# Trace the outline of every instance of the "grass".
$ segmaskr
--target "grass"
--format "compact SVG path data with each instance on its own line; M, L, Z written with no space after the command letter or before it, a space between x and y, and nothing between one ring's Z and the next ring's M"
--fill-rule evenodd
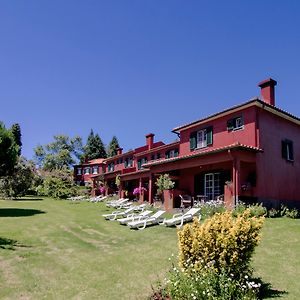
M47 199L32 199L28 198L21 201L0 201L0 299L145 299L151 292L151 286L158 278L162 279L170 266L168 259L172 253L177 254L177 237L175 228L166 228L162 226L154 226L143 231L136 231L109 221L104 221L100 215L108 211L104 204L99 204L83 202L77 203ZM280 297L280 299L300 299L300 266L299 262L300 246L300 220L282 219L267 219L263 232L263 239L255 254L254 261L255 275L261 277L264 282L269 284L268 291L270 297Z

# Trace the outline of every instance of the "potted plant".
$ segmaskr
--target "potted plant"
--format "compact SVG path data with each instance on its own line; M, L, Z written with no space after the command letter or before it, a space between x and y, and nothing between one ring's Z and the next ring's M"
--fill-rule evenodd
M164 175L160 175L160 176L155 183L158 189L158 193L163 195L164 206L166 210L170 210L173 209L173 201L174 201L173 197L173 193L172 189L174 188L175 182L172 181L169 175L170 174L162 174Z
M147 189L143 187L138 187L133 190L133 195L135 195L137 200L138 200L137 197L139 197L140 202L143 202L144 198L143 200L144 192L148 191L147 190Z

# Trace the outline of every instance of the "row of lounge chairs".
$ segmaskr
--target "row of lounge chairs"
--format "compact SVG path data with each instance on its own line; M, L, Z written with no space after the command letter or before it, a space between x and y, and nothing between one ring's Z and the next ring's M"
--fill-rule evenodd
M190 208L187 212L183 213L179 213L175 214L169 219L163 218L165 211L163 210L159 210L153 213L151 210L144 210L145 207L142 207L142 211L139 213L134 213L135 210L133 206L123 211L115 211L110 214L106 214L102 215L106 220L117 221L122 225L127 225L129 228L142 230L148 227L146 226L159 224L167 226L173 226L182 227L184 223L192 221L194 217L199 216L199 219L201 219L200 208Z

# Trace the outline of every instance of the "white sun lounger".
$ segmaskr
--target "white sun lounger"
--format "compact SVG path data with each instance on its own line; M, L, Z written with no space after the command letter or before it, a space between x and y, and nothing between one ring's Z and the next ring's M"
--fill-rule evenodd
M180 228L185 223L193 220L194 217L199 213L200 209L201 208L191 208L185 213L181 213L175 214L169 219L165 219L162 224L162 225L169 226L175 226L175 225ZM201 215L199 215L199 220L201 219Z
M103 214L102 216L107 220L111 220L111 221L115 220L119 217L125 217L127 216L135 210L135 207L132 206L130 207L124 211L113 211L112 213L108 214Z
M149 216L145 218L129 222L129 223L126 224L132 229L137 229L142 230L146 228L146 226L151 225L159 224L159 223L163 222L163 220L162 215L166 212L162 210L159 210L151 216Z
M133 214L129 215L125 218L122 218L117 220L121 225L125 225L129 222L136 220L141 219L146 217L152 213L152 211L148 210L146 210L138 214Z

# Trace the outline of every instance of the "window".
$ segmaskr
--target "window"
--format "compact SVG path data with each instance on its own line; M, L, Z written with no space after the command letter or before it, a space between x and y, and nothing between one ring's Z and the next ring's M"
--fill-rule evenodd
M98 174L98 166L93 166L92 171L93 174Z
M213 127L208 127L198 131L192 132L190 135L190 149L192 150L206 147L212 144L213 142Z
M284 139L286 140L282 140L282 158L286 159L288 161L294 161L294 155L293 146L293 142L290 140Z
M77 170L77 175L81 175L82 174L82 170L83 169L79 168Z
M124 166L125 168L129 168L133 166L133 158L131 157L124 159Z
M151 160L155 160L156 158L155 154L152 154L151 156Z
M84 168L84 174L90 174L90 169L91 168L88 167Z
M147 158L145 157L143 158L138 160L137 164L138 168L138 170L142 169L142 165L146 163L147 163Z
M110 172L114 171L114 162L113 162L109 164L108 165L108 172Z
M228 131L232 131L242 129L244 128L244 123L243 118L242 116L238 116L238 117L233 118L227 121L227 129Z

